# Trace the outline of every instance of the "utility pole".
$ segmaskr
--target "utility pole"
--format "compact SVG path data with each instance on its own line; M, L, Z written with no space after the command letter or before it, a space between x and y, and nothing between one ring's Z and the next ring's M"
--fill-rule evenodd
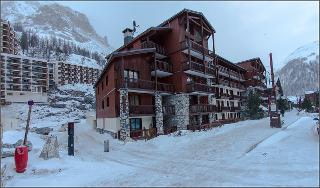
M270 117L270 126L272 127L281 128L281 124L280 115L278 112L277 101L276 94L276 90L274 80L273 64L272 57L272 53L269 54L270 60L271 77L272 85L272 89L269 99L270 97L269 103L270 103L269 107Z

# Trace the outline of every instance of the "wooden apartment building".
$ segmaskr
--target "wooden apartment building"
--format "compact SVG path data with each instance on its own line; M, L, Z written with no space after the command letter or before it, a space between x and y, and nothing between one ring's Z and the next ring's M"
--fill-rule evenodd
M239 120L243 97L242 93L246 90L246 79L247 69L231 62L215 53L215 43L214 38L215 30L202 13L190 10L184 9L156 27L151 27L133 39L132 30L128 28L124 30L124 45L112 53L107 58L107 63L95 85L96 101L97 127L118 136L122 140L140 137L143 133L143 129L156 130L158 134L165 134L176 130L189 129L197 129L203 127L214 126L224 123L233 122ZM213 51L209 50L208 41L212 39Z

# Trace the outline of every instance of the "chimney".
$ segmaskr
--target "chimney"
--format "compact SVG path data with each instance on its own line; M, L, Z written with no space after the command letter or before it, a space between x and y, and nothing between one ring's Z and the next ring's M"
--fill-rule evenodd
M133 38L133 30L129 28L127 28L122 31L122 32L124 35L124 45L128 44Z

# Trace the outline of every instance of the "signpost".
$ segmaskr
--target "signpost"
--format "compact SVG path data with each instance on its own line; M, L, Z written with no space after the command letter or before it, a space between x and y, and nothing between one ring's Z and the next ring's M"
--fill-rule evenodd
M281 128L281 124L280 115L278 111L277 102L276 91L274 79L273 64L272 57L272 53L269 54L270 60L271 77L272 81L272 90L269 98L270 100L269 99L270 106L269 104L270 120L270 126L272 127Z
M74 122L68 122L68 155L73 156L74 156Z

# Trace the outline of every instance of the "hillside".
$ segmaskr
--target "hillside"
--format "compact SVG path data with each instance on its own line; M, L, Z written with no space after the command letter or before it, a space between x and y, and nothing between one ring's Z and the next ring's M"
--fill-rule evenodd
M276 72L276 77L280 77L280 79L285 95L290 96L303 95L307 91L314 91L319 89L319 41L314 41L314 42L304 45L298 48L287 57L284 61L284 66L280 70Z
M20 24L27 30L31 29L31 30L36 32L39 37L54 37L74 43L78 46L86 49L92 52L98 52L101 54L105 55L111 52L113 48L108 43L106 35L103 37L98 35L85 15L68 7L63 6L57 3L48 2L26 1L6 1L1 3L1 18L9 21L13 24Z

